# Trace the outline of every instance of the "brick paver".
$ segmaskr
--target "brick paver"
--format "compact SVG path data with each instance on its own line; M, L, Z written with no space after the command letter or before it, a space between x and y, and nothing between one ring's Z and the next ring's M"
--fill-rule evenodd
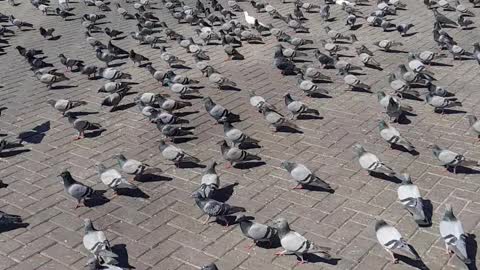
M67 73L69 80L50 90L33 77L28 65L15 49L16 45L44 50L47 60L63 71L57 55L61 53L89 64L103 65L85 39L79 16L85 13L101 13L96 7L83 6L82 1L70 1L76 15L66 21L56 16L44 16L27 1L17 1L19 5L12 7L4 1L0 3L2 13L33 23L35 31L15 31L1 57L0 87L0 106L8 107L0 115L0 130L11 139L23 133L24 146L3 151L0 158L0 179L9 186L0 190L0 209L23 216L29 226L0 234L0 269L83 269L88 254L82 245L83 219L90 218L98 228L105 230L115 251L125 257L121 262L139 269L197 269L208 262L216 262L220 269L410 269L414 267L402 262L398 266L390 263L387 254L376 241L373 225L377 217L392 223L416 249L429 269L462 269L462 263L454 257L448 259L437 227L446 203L451 203L468 233L480 235L480 184L477 170L453 174L438 166L427 146L433 142L478 160L480 156L478 140L469 132L464 113L437 114L421 101L403 100L415 110L408 123L393 125L418 148L417 156L390 148L378 134L377 121L383 116L375 94L345 91L346 85L334 69L321 71L333 78L335 82L320 85L330 91L331 98L308 98L297 89L295 77L284 77L272 65L273 47L278 43L273 36L263 37L264 44L244 44L237 50L246 57L241 61L226 61L222 46L210 45L204 48L211 58L209 64L236 83L240 91L219 90L195 68L193 57L173 41L167 41L168 51L185 60L191 69L174 69L178 73L200 80L200 93L240 115L242 121L234 124L261 142L261 148L248 150L259 155L266 164L259 167L244 169L218 167L222 186L239 182L228 202L243 207L260 222L269 222L278 217L286 217L295 229L321 245L331 246L338 260L295 266L295 257L274 258L274 250L257 247L248 252L243 247L248 244L236 226L225 229L215 223L203 226L201 214L189 194L200 184L201 168L178 169L165 162L158 149L159 131L142 116L134 105L133 99L137 94L127 95L121 103L123 107L113 113L99 107L104 95L96 92L106 81L89 79L78 73ZM338 5L331 5L332 22L323 22L318 13L305 13L310 34L295 34L281 21L272 19L267 13L256 13L249 2L239 2L240 6L264 23L271 23L290 34L315 40L308 48L320 48L320 40L327 38L323 29L325 25L346 34L356 33L360 43L374 51L375 59L385 67L383 71L364 68L359 78L377 91L391 92L386 75L407 62L407 54L382 52L371 44L384 38L402 42L404 51L437 50L432 35L433 15L421 1L403 0L409 9L399 11L397 16L389 16L393 23L413 23L412 35L401 38L397 31L387 32L371 27L361 18L356 21L363 26L352 32L344 25L345 13ZM136 183L147 196L139 197L119 196L110 201L86 208L73 209L75 202L64 193L61 180L56 176L64 169L70 170L75 178L97 189L105 190L93 165L100 162L108 166L116 165L112 155L120 153L162 169L162 177ZM365 175L354 158L351 146L358 141L397 171L408 171L426 199L430 200L433 208L433 227L419 228L396 199L397 183ZM296 120L303 133L273 133L259 114L248 103L248 90L254 90L284 112L283 93L289 92L320 112L322 119ZM462 111L480 115L479 71L477 62L470 60L452 62L449 57L440 61L454 66L431 66L439 85L444 86L463 103ZM218 143L224 131L205 111L201 99L193 99L183 118L189 120L197 138L178 145L205 163L213 158L223 163ZM101 124L106 130L100 135L73 142L74 131L68 121L45 102L59 97L87 101L87 105L74 110L86 113L81 117ZM279 164L286 159L299 161L316 170L317 175L335 187L336 193L290 189L294 184ZM142 69L127 59L114 61L123 64L115 68L132 74L132 92L170 93ZM113 42L124 49L132 49L149 58L156 69L165 70L169 67L161 60L159 51L127 37ZM136 30L135 20L125 21L117 14L113 2L106 18L99 21L102 28L107 26L127 33ZM194 27L176 22L161 2L152 11L172 29L187 37L194 36ZM477 29L466 30L446 29L461 46L470 51L480 35ZM38 26L54 27L59 40L44 40L38 32ZM292 12L294 4L271 0L281 14ZM345 59L356 65L362 65L351 46ZM365 15L374 10L376 2L358 7ZM311 50L303 50L309 54L307 64L318 65ZM93 37L108 43L108 36L96 32ZM133 4L121 2L122 6L134 13ZM245 23L242 13L236 13L240 22ZM456 20L455 12L443 12ZM477 13L466 0L461 2Z

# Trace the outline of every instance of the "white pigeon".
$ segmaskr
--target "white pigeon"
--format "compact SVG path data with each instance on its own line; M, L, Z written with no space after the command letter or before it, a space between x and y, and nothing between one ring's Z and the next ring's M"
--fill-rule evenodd
M255 18L249 15L247 11L244 11L244 16L246 21L250 26L250 27L254 25L255 23L256 18L255 20Z
M462 224L455 216L451 205L447 203L444 215L440 223L440 233L442 237L445 242L447 253L453 252L458 258L466 264L470 264L472 262L468 257L466 249L466 235L463 228Z
M391 256L393 263L398 263L398 259L394 255L394 251L400 251L407 254L412 255L416 260L420 260L420 258L412 249L408 244L402 237L399 231L394 227L388 224L383 220L378 220L375 225L375 229L376 235L378 241Z
M423 208L423 200L421 196L420 192L417 186L412 183L410 175L407 173L402 173L399 177L402 181L401 185L397 189L398 198L407 211L411 214L415 222L419 225L428 225L429 223L425 215Z

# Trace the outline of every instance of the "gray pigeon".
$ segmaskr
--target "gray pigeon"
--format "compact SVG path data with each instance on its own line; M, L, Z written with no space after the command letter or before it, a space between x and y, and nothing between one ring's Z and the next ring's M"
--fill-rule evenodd
M323 95L328 94L328 90L322 88L317 85L310 80L305 80L302 73L300 73L296 75L297 79L297 84L298 88L304 92L307 96L318 95Z
M203 266L202 267L200 270L218 270L217 266L213 263Z
M249 100L250 104L254 107L260 112L261 112L261 108L266 106L272 109L276 109L275 106L272 105L267 102L263 97L256 94L255 91L251 90L249 90Z
M160 94L157 98L157 102L160 108L166 111L171 112L175 110L178 110L187 107L191 107L193 103L189 102L176 100L165 97L161 95Z
M383 247L391 256L394 264L398 263L398 259L394 257L394 252L401 251L399 252L405 253L412 256L417 260L422 260L413 250L409 245L402 237L399 231L394 227L388 224L383 220L378 220L375 225L375 229L376 235L378 241Z
M363 146L357 143L353 147L354 150L357 155L360 164L362 168L368 172L370 174L371 172L382 173L388 176L393 176L396 174L395 173L392 168L391 168L387 166L375 155L371 153L366 151L363 147Z
M462 103L451 98L447 98L433 95L432 93L428 93L426 96L426 102L431 106L434 108L434 112L437 112L439 109L441 112L441 114L443 114L445 109L454 107L458 106L462 106Z
M231 142L235 146L240 146L242 143L256 145L258 146L259 142L259 141L255 139L250 137L244 133L239 129L234 127L231 123L227 122L223 122L224 130L224 135L225 139Z
M102 129L101 125L97 123L93 123L86 120L80 119L74 116L69 112L67 112L63 115L68 118L69 123L72 124L73 128L78 131L78 136L74 139L76 140L84 138L84 134L86 130L100 130Z
M477 117L473 115L468 115L466 116L469 122L469 125L471 128L475 133L480 140L480 121L478 121Z
M91 220L86 218L84 221L84 228L83 245L90 253L94 255L97 260L100 264L117 264L118 255L112 252L110 244L104 232L99 230L95 229Z
M94 196L94 190L91 188L77 181L71 176L70 172L65 170L58 176L62 177L64 185L64 190L71 196L75 199L77 200L77 204L74 208L78 208L82 202L82 200L84 204L85 199L88 198L92 197L93 194Z
M275 254L275 255L280 256L293 254L301 258L300 264L304 264L306 262L304 259L304 254L313 253L322 253L326 259L330 259L330 254L327 252L332 249L328 247L319 246L311 241L307 240L304 236L297 232L290 229L290 226L285 218L279 218L274 221L272 227L277 230L281 245L284 249L284 250Z
M443 217L440 223L439 230L440 228L440 234L443 239L445 243L446 250L448 254L453 253L463 262L468 265L473 261L469 259L466 248L466 242L467 236L464 231L462 224L456 217L453 212L452 206L448 203L445 207L445 212Z
M98 68L97 72L99 76L105 79L112 81L114 81L118 79L127 79L131 80L132 78L132 76L130 74L119 71L112 68Z
M56 100L50 99L46 102L64 115L66 111L70 110L72 109L83 105L87 105L87 102L83 101L77 101L62 99Z
M198 190L204 198L211 198L211 197L219 187L220 183L219 177L216 172L215 168L217 164L216 161L211 161L207 166L203 175L202 175L200 188Z
M317 116L321 115L320 114L318 110L307 107L303 102L295 100L292 97L288 92L284 96L285 105L287 106L287 110L292 114L291 119L295 119L299 116L305 114L312 114Z
M98 93L112 93L128 91L130 88L129 83L127 82L106 82L102 87L97 90Z
M243 215L236 220L239 225L243 235L253 240L253 244L250 245L246 248L249 250L259 242L266 242L270 244L273 238L276 234L276 230L270 226L255 222L251 221L250 219Z
M381 120L380 119L379 124L380 134L383 139L391 145L399 145L403 147L409 151L410 152L412 152L415 148L409 141L402 137L400 133L395 127L388 125L385 121Z
M285 161L281 163L281 167L288 171L290 175L298 184L292 189L300 189L305 187L303 186L312 186L319 187L329 192L333 193L334 191L330 185L315 175L315 173L313 172L304 165L299 163Z
M141 162L133 159L128 159L122 154L118 154L113 157L117 160L117 162L122 171L123 172L130 175L140 176L147 172L147 171L151 171L149 169L150 165ZM157 168L154 169L158 172L162 172L162 170Z
M228 220L225 217L238 212L244 212L247 210L242 207L232 206L228 204L217 201L213 199L203 197L199 192L195 192L191 195L194 198L197 205L202 211L203 213L207 215L207 219L204 222L205 225L209 221L211 217L215 217L219 220L225 221L225 226L229 226Z
M126 94L128 90L128 88L125 89L121 91L112 93L105 97L101 103L101 107L106 106L111 107L110 112L112 112L116 110L121 101L124 97Z
M137 189L137 187L128 182L116 169L107 169L103 164L99 163L100 164L96 164L98 174L99 174L101 182L109 188L113 190L114 192L114 196L115 198L118 194L118 189Z
M201 161L200 160L188 154L184 151L183 150L172 145L166 144L164 140L160 140L159 144L159 148L161 152L163 157L168 160L174 162L175 166L177 166L177 167L182 163L198 163Z
M430 147L431 148L436 159L440 161L441 165L447 167L445 168L453 167L453 172L456 173L456 170L457 166L467 167L470 166L479 166L479 165L478 161L470 160L468 160L462 155L446 149L443 149L438 146L434 144L428 147Z
M193 134L190 130L191 128L173 125L171 124L165 124L161 121L157 121L157 128L162 134L165 138L169 138L173 142L175 142L175 139L179 137L183 137L188 136Z
M398 99L390 95L386 95L383 91L379 91L378 93L377 91L377 98L379 103L385 111L391 122L393 122L397 121L404 112L409 112L413 111L413 107L406 105L402 105Z
M238 148L234 146L229 146L227 142L223 141L221 145L221 152L224 158L224 159L228 161L228 166L235 166L235 164L251 161L258 160L262 160L259 156L251 154L244 150Z
M397 189L398 198L407 211L411 214L417 224L423 226L430 224L425 215L423 207L423 200L421 196L420 192L417 186L412 183L409 173L404 173L398 176L402 181L401 185Z
M238 121L239 117L239 116L231 112L222 106L213 102L213 100L209 97L204 97L203 99L206 111L207 111L210 116L214 118L217 122L218 123L229 122Z
M286 119L284 116L273 109L265 106L263 106L262 108L261 106L261 111L266 121L267 121L271 128L273 128L275 132L276 131L282 127L289 127L294 129L298 129L298 126L296 125L292 122Z

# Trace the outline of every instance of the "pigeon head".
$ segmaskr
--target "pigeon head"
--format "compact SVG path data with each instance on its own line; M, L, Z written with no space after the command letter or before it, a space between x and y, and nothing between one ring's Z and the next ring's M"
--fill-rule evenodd
M84 229L86 233L90 231L95 230L92 222L90 219L84 219Z
M380 100L384 98L385 96L386 98L386 96L385 92L381 91L379 91L378 90L377 95L378 100Z
M271 226L278 230L279 234L280 235L288 233L290 230L290 228L288 222L285 218L279 218L275 220L274 219L273 226Z
M384 129L388 128L388 124L383 120L380 120L378 124L378 126L380 130L380 131Z
M389 225L383 220L381 219L379 220L377 220L375 226L375 231L377 231L381 228Z
M201 270L218 270L217 266L216 265L212 263L213 264L206 265L201 268Z
M103 164L99 163L95 164L96 167L99 172L103 172L107 169Z
M159 143L159 147L160 151L162 151L167 147L169 146L165 143L165 142L164 140L160 140Z
M203 97L202 99L205 104L211 104L213 102L211 98L207 96L208 97Z
M430 145L429 144L428 148L432 149L433 154L436 156L440 155L439 154L442 150L438 145L434 144Z
M413 184L411 180L411 178L409 174L405 172L401 174L402 175L396 176L402 181L402 185L409 185Z
M281 167L289 172L290 172L294 169L295 165L296 164L288 161L284 161L281 163Z
M117 154L113 156L113 157L119 161L125 161L127 160L125 156L122 154Z
M208 173L215 173L215 168L217 164L218 163L214 160L213 160L208 164L207 165L205 172Z
M365 153L366 152L363 146L357 143L353 146L353 149L359 158L363 153Z
M70 178L72 177L69 171L67 170L65 170L61 172L58 176L64 178L62 179Z
M224 132L227 132L233 128L234 128L232 124L230 122L226 121L224 123L223 121Z
M51 99L50 99L46 102L53 107L55 106L56 102L55 100Z
M91 257L91 259L90 257L85 265L85 267L89 270L93 270L100 269L97 267L101 267L100 266L96 258L95 257Z
M454 216L452 205L450 204L446 204L445 206L445 210L443 218L443 220L451 221L455 221L456 219L455 214Z
M477 117L473 115L467 115L466 117L468 120L469 121L469 125L472 126L476 121L477 123Z

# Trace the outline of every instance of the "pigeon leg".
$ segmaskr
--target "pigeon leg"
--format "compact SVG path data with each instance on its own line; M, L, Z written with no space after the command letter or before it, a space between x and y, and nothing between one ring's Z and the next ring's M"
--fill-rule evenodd
M253 243L247 246L246 245L246 250L249 251L257 244L255 240L254 239Z
M453 169L454 174L456 174L456 170L457 166L454 166Z
M306 263L306 262L303 257L303 254L301 254L297 256L300 257L301 260L299 261L297 261L296 265L300 265L298 264L302 265Z
M285 250L275 253L275 256L284 256L287 252L287 250Z
M227 162L226 166L225 167L226 169L230 169L232 167L232 163L231 162Z
M447 244L445 244L446 252L447 255L451 256L451 250L450 252L449 248Z
M297 185L292 188L293 190L298 189L303 189L303 188L302 184L298 183Z
M394 254L391 250L387 250L390 255L392 258L392 262L393 264L397 264L398 263L398 259L396 258L395 258Z
M118 194L115 190L113 196L108 199L111 200L112 200L118 196Z
M203 224L207 224L210 219L210 217L211 216L207 215L207 219L203 222Z

